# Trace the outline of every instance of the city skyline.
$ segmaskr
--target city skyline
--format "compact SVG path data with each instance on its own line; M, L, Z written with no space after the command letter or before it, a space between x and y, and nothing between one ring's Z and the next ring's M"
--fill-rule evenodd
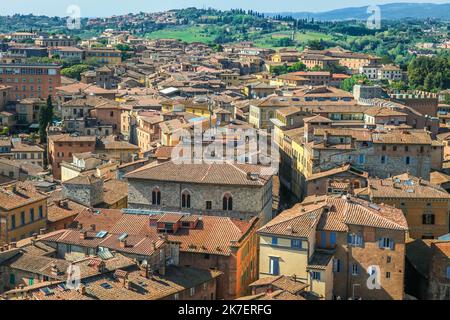
M101 0L94 3L86 0L62 0L55 4L52 0L41 0L38 5L28 0L17 0L12 3L7 3L0 4L0 11L2 15L25 14L29 14L53 16L68 16L67 8L72 5L79 5L82 17L97 17L140 12L156 12L189 7L206 8L210 7L223 10L235 8L247 9L263 12L321 12L350 7L360 7L370 5L379 5L393 3L432 3L439 4L448 3L448 0L398 0L394 1L384 0L363 1L357 0L343 0L338 3L330 0L321 0L306 4L292 0L283 0L275 6L268 2L247 1L244 5L241 1L233 0L227 1L226 3L215 0L187 0L183 1L179 0L169 0L162 3L155 3L153 1L135 0L130 0L125 3L119 3L112 7L104 7L105 1Z

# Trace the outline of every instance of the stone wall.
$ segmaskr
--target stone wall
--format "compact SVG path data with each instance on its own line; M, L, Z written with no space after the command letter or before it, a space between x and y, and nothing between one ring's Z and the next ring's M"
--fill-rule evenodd
M272 181L261 187L251 187L220 185L212 185L185 183L132 179L128 179L128 207L137 209L173 210L191 213L220 216L225 216L247 220L256 216L260 216L261 220L266 221L271 218L272 194ZM231 194L233 198L233 211L223 211L223 196L227 193ZM181 208L181 193L186 190L190 192L191 196L191 208ZM161 206L152 205L152 190L157 187L161 193ZM206 201L211 201L212 205L211 210L206 210Z
M99 180L89 185L77 184L63 184L63 193L64 197L82 204L89 207L92 207L99 204L103 202L103 181L99 179Z

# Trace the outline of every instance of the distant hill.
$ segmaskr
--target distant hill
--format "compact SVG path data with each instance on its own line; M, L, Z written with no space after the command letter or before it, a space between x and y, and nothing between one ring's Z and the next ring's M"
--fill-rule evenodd
M433 18L437 19L450 20L450 3L444 4L420 3L392 3L392 4L379 5L381 12L381 18L388 20L396 20L412 18L413 19L422 19ZM350 20L354 19L359 20L366 20L371 14L367 12L368 5L363 7L357 7L345 8L324 12L291 12L269 13L267 15L272 16L279 15L288 16L292 16L297 19L312 18L323 21L342 20Z

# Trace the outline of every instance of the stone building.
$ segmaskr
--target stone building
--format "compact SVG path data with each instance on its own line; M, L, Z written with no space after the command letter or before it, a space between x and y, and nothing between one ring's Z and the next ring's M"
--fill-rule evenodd
M404 173L408 171L415 176L429 179L431 167L431 161L432 141L429 133L422 130L404 130L374 131L363 129L356 129L350 130L344 129L320 127L313 130L313 135L309 134L310 123L305 123L305 147L309 155L307 159L309 170L313 173L334 168L337 164L350 163L362 170L367 171L369 175L383 178Z
M68 180L63 183L63 190L62 190L64 197L89 207L93 207L103 202L103 180L94 176L88 176L80 175Z
M247 220L257 216L264 223L272 219L272 175L264 175L264 167L251 165L229 164L177 164L170 161L156 165L151 164L126 175L129 184L128 193L128 207L139 209L160 209L187 212L205 215L223 216Z
M414 239L435 239L449 232L449 223L450 195L441 187L433 184L428 181L413 176L407 173L393 177L384 179L369 178L367 188L363 188L355 191L355 195L359 197L364 197L376 203L382 203L393 206L402 210L407 220L409 228L409 236Z

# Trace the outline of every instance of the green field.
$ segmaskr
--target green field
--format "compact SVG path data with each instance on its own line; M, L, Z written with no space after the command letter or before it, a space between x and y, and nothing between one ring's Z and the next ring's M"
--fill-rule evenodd
M295 41L304 44L308 41L313 40L331 40L332 36L328 34L319 32L306 31L305 33L301 32L296 32L295 37ZM284 38L291 38L293 32L287 31L281 31L265 35L258 39L254 41L257 46L269 48L277 48L270 44L270 39Z
M176 27L168 28L160 30L146 34L146 37L150 39L178 39L189 43L196 42L200 42L207 43L213 41L214 37L207 33L206 33L204 28L200 26L184 27Z

